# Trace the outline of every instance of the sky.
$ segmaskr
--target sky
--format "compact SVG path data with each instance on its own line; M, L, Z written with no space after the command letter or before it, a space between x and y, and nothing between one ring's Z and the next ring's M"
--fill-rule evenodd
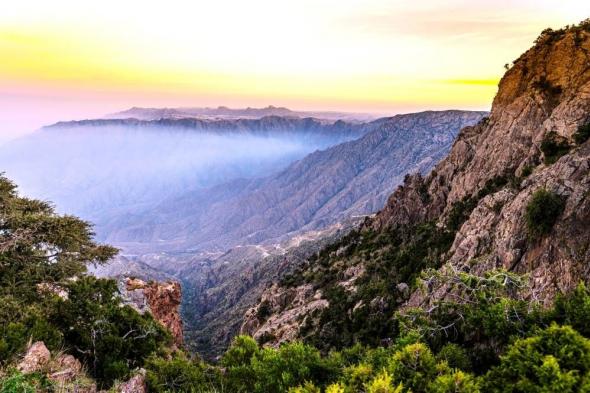
M545 27L558 28L590 17L590 0L489 0L267 0L163 1L105 0L99 1L19 0L0 3L0 142L56 121L97 117L134 106L162 107L222 105L236 107L278 105L300 110L332 110L391 114L430 109L489 109L505 64L516 59Z

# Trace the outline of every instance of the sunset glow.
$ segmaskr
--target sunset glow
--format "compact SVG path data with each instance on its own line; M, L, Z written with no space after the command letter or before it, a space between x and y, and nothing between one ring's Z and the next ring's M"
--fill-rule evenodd
M272 1L108 1L94 2L21 0L17 2L4 2L0 9L0 139L58 120L99 116L133 106L248 106L281 105L296 109L340 110L389 114L425 109L451 108L488 109L505 63L509 63L530 46L541 29L576 23L590 15L590 1L562 1L557 8L552 0L486 1L324 0Z

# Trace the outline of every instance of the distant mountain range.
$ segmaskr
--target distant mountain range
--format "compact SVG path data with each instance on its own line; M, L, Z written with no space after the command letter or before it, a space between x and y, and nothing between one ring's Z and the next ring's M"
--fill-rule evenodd
M188 118L211 119L256 119L269 116L308 118L309 117L326 120L342 120L352 122L363 122L373 120L381 116L375 114L342 112L332 111L294 111L284 107L276 107L271 105L264 108L249 108L235 109L222 106L215 108L204 107L204 108L189 107L179 108L148 108L134 107L127 110L105 116L105 118L112 119L122 119L133 118L143 120L173 119Z
M197 192L228 182L267 176L283 169L289 164L315 151L358 138L368 131L370 125L346 123L342 121L328 122L313 119L285 118L274 116L260 119L219 120L182 119L165 119L150 121L131 119L100 119L57 123L28 136L0 146L0 169L19 184L25 194L54 202L60 211L78 215L96 224L97 235L102 239L110 237L112 228L105 225L113 220L121 224L140 215L142 219L166 200L178 198L188 193Z
M371 130L358 139L315 152L271 176L248 180L240 179L208 189L200 189L172 197L142 213L129 217L116 217L100 230L107 235L107 241L138 252L152 252L160 250L223 250L239 245L281 241L299 232L320 229L351 216L369 214L382 208L392 189L401 182L407 173L427 173L448 151L457 133L462 127L476 123L486 112L440 111L395 116L368 123L365 127Z

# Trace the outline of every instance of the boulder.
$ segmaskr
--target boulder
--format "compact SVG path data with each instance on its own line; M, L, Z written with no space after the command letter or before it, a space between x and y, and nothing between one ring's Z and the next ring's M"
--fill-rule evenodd
M21 372L26 374L36 372L41 370L44 366L48 364L51 356L49 351L43 342L37 341L28 348L26 353L21 362L17 365L17 369Z

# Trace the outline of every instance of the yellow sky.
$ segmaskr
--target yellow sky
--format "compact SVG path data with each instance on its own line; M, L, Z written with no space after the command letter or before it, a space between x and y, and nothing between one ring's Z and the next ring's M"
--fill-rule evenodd
M19 0L2 2L0 6L0 123L0 134L61 119L97 116L131 106L238 106L283 105L298 109L325 109L392 113L433 108L488 108L505 65L529 47L542 28L576 23L590 15L590 1L519 0L515 1L417 0L279 0L153 1L105 0L101 1Z

